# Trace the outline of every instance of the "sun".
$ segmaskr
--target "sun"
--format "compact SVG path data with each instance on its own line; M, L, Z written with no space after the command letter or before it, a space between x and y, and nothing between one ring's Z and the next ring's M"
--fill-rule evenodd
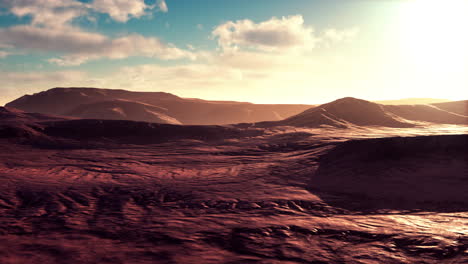
M437 89L447 88L453 93L466 93L462 90L468 90L468 36L467 32L468 24L468 0L418 0L414 1L409 1L402 5L400 12L400 47L405 55L408 66L412 68L412 78L419 80L426 80L426 85L425 90L430 88ZM447 95L452 97L456 95Z

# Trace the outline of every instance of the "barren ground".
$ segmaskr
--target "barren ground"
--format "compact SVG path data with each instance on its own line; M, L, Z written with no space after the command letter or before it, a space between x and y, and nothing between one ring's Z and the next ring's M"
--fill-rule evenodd
M315 192L311 183L322 157L343 141L354 139L441 134L467 134L466 128L454 126L419 129L302 129L279 128L267 131L267 135L207 142L196 140L180 140L157 144L139 145L110 143L105 147L101 146L82 148L42 148L1 139L0 149L0 263L287 263L468 263L468 208L465 203L452 210L438 210L419 207L402 209L380 207L371 209L358 206L339 206L328 201L338 201L351 204L356 202L348 197L325 192ZM466 178L466 164L457 172ZM401 170L412 170L410 166Z

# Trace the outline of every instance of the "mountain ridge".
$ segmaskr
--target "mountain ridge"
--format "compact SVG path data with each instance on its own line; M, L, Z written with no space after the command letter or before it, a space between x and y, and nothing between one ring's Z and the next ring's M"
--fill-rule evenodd
M412 127L427 123L464 125L468 124L466 112L468 101L457 101L432 104L408 105L387 105L350 97L346 97L317 106L305 105L293 105L255 104L243 102L225 101L211 101L193 98L183 98L166 92L138 92L125 90L78 87L59 87L31 95L26 95L11 102L5 106L16 108L24 111L59 116L68 116L76 118L93 119L125 120L169 124L202 125L253 124L258 127L269 126L319 127L324 126L343 128L358 126L378 126L400 128Z
M364 100L351 97L345 97L307 110L299 114L280 121L262 122L254 125L262 127L275 126L314 127L331 127L346 128L358 126L377 126L399 128L407 128L414 127L423 123L453 124L464 125L468 125L468 117L449 112L430 105L383 105Z
M182 98L172 94L163 92L137 92L124 90L95 88L73 87L66 88L62 87L57 87L38 93L21 97L6 104L7 107L11 107L23 110L27 112L36 112L45 114L62 115L66 115L82 105L112 100L123 100L132 101L139 104L147 104L168 110L164 114L174 119L183 124L190 125L217 125L247 122L256 122L274 120L280 120L301 112L311 107L311 105L281 105L255 104L243 102L219 101L212 101L197 99L193 99ZM145 120L144 118L135 118L134 121ZM99 119L99 115L93 117Z

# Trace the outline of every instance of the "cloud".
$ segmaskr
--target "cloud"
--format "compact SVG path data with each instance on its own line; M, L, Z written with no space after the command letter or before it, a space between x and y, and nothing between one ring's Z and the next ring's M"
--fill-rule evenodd
M35 84L47 82L56 82L57 84L62 83L68 83L76 81L82 80L86 77L86 73L78 71L60 71L56 72L1 72L0 75L2 77L2 81L6 84L13 85L19 81L25 84Z
M75 18L87 14L87 5L78 1L70 0L63 0L59 1L55 0L0 0L0 6L8 8L11 13L19 17L31 16L31 25L39 25L56 26L71 22Z
M191 81L201 80L202 81L210 80L227 81L242 80L242 73L238 70L224 67L220 67L217 65L195 64L168 66L153 65L147 64L149 65L142 65L122 68L120 73L126 76L134 76L135 80L139 79L140 81L144 80L148 80L152 81L156 79L162 81L166 80Z
M113 79L104 81L107 86L139 90L152 90L156 82L160 89L170 92L179 92L187 96L201 97L205 96L211 97L221 89L225 99L231 97L237 100L244 100L240 95L239 90L249 91L260 94L267 93L280 100L285 96L280 91L287 87L301 94L307 94L307 91L316 85L332 89L337 89L345 84L347 76L352 74L350 61L331 58L321 52L314 53L309 51L325 47L324 43L331 44L339 42L346 42L357 34L357 30L351 29L342 30L334 29L327 29L316 34L312 28L305 25L301 16L292 16L279 19L275 18L256 24L248 20L224 23L213 30L213 34L216 38L220 47L220 51L197 51L197 62L181 65L166 66L156 65L144 65L125 67L115 73ZM343 78L327 83L333 68L343 72ZM340 52L324 48L323 53L339 56Z
M195 59L196 55L192 52L180 49L172 44L168 44L161 42L158 38L146 37L134 34L127 36L113 39L109 39L97 45L94 50L89 50L81 52L77 52L69 55L65 55L59 58L50 59L49 62L64 66L78 65L90 60L94 60L102 58L113 59L121 59L133 56L141 56L161 59L166 60L183 59L181 58Z
M145 37L140 35L134 34L116 38L110 38L100 34L82 31L78 28L74 28L70 26L66 26L58 28L49 28L37 27L29 25L22 25L4 29L0 29L0 45L10 45L18 49L33 51L60 52L66 54L58 58L49 59L50 62L65 66L78 65L88 61L102 58L115 59L120 59L132 56L142 56L162 59L166 60L186 58L194 59L195 55L192 52L180 49L169 43L165 43L154 37Z
M359 29L355 28L340 30L333 28L327 29L320 33L316 32L313 27L305 25L302 15L295 15L278 18L274 17L268 20L262 22L256 23L248 19L236 21L228 21L216 27L212 32L212 37L217 40L220 48L226 52L231 52L246 49L271 52L305 52L310 51L320 46L329 46L335 43L340 42L348 41L357 36Z
M8 56L12 54L11 53L4 51L0 51L0 58L3 58Z
M219 46L226 50L236 49L239 47L254 48L262 50L271 51L299 48L304 49L311 49L315 46L316 38L313 33L314 28L304 25L304 21L301 15L285 17L279 18L274 17L269 20L263 22L257 23L247 19L234 22L229 21L216 27L212 32L212 36L218 40Z
M283 89L291 89L291 102L309 94L309 88L318 87L334 91L348 85L353 68L351 60L343 59L344 63L334 61L324 54L340 55L340 50L323 49L318 52L313 50L338 42L346 42L358 34L351 29L345 30L332 29L322 30L317 33L312 27L305 25L302 16L289 16L256 23L249 20L229 21L220 25L213 30L212 35L218 43L220 50L203 51L188 45L186 49L181 49L170 43L166 43L155 37L147 37L135 34L112 37L92 32L87 32L68 23L59 26L39 25L23 25L0 29L0 47L12 47L21 52L30 51L59 53L47 61L63 66L78 65L91 60L104 59L120 59L132 56L140 56L163 59L191 59L196 61L186 61L178 65L143 65L121 68L107 76L100 76L99 73L66 71L53 73L41 72L36 73L0 74L0 80L7 79L8 85L33 90L61 86L87 86L110 87L138 90L154 90L157 83L157 90L177 93L193 97L241 100L251 101L255 97L266 101L288 102ZM330 77L331 72L340 72L340 78ZM127 13L130 18L135 16Z
M142 0L95 0L89 3L85 3L74 0L0 0L0 7L5 7L13 14L19 17L30 16L32 25L59 26L70 23L73 19L84 16L90 16L90 12L95 12L108 14L114 20L120 22L125 22L132 18L139 18L146 14L148 11L157 7L163 12L168 12L167 6L164 0L158 0L157 4L153 5L148 5Z
M355 27L353 28L342 30L338 30L333 28L327 29L324 31L322 39L323 41L334 42L341 42L348 41L356 37L359 32L359 28Z
M109 16L115 20L120 22L124 22L128 21L132 17L139 18L145 14L146 10L154 8L154 6L148 5L145 4L144 0L94 0L91 5L91 8L99 12L109 14ZM167 7L164 1L159 1L158 5L163 12L167 12Z
M324 67L318 63L312 64L308 61L304 62L295 57L287 66L280 67L281 62L286 62L287 56L281 56L273 54L265 54L265 57L257 58L255 53L239 53L242 57L237 61L233 61L238 57L231 54L214 58L206 63L199 62L190 64L166 66L153 64L124 67L113 73L111 77L105 77L101 86L125 89L145 91L162 91L174 93L187 97L244 101L253 101L265 103L272 102L292 102L301 97L303 101L314 99L305 97L318 81L324 87L322 70ZM284 89L288 89L288 93L284 93ZM273 61L275 65L267 64Z
M47 28L28 25L22 25L1 29L0 30L0 44L15 46L15 48L37 51L79 52L83 52L95 50L98 47L107 41L107 37L97 33L84 32L76 28L69 27L53 28Z
M125 22L132 18L138 18L145 15L147 11L157 7L164 12L168 11L167 6L164 0L158 0L155 5L148 5L142 0L95 0L89 3L84 3L74 0L0 0L0 7L6 7L13 14L19 17L31 16L31 24L14 26L6 28L0 28L0 47L9 46L22 51L31 52L52 52L65 53L61 56L49 59L49 62L64 66L78 65L89 61L103 58L112 59L120 59L132 56L141 56L161 59L165 60L185 58L195 59L193 52L180 49L172 44L163 42L155 37L146 37L136 34L132 34L115 38L111 38L98 33L87 32L77 27L72 26L73 19L83 16L89 16L89 12L95 11L108 14L113 19L120 22ZM8 55L5 51L1 51L0 56L4 57Z
M165 13L169 12L168 11L168 8L166 3L165 0L158 0L157 3L157 5L159 9L160 10Z

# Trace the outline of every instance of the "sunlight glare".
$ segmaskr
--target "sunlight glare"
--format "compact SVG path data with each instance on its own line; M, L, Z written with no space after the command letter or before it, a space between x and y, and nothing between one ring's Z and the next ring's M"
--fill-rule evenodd
M466 30L468 23L468 1L464 0L450 0L446 1L438 0L415 0L404 4L401 11L401 16L400 20L401 26L400 32L402 32L400 47L402 49L411 70L411 77L419 84L423 83L421 90L431 88L438 89L459 87L456 93L464 93L460 89L465 89L468 84L468 37ZM449 95L452 97L459 97L459 95Z

